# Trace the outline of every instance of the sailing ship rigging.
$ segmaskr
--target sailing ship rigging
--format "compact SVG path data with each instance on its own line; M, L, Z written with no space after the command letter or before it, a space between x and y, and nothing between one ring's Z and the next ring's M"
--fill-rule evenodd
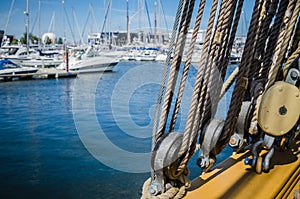
M151 176L144 184L142 198L183 198L186 194L186 190L192 186L189 177L188 163L197 150L201 149L197 161L198 166L206 173L214 173L208 177L200 176L198 180L200 185L187 191L187 197L202 197L203 192L197 190L206 190L219 189L204 198L219 198L227 196L233 198L250 197L248 193L243 192L249 192L253 196L274 198L291 197L299 192L299 186L300 164L299 160L300 104L300 18L300 2L295 0L256 0L254 7L241 62L230 78L225 79L230 57L244 2L243 0L214 0L210 6L210 14L205 39L200 57L194 90L185 128L183 133L177 132L175 127L190 66L196 39L207 1L201 0L196 13L193 35L189 46L187 61L181 66L183 50L187 39L186 34L191 23L196 0L180 0L174 24L173 33L170 45L170 52L166 61L165 71L158 98L153 129L153 134L151 162ZM221 175L214 166L217 157L228 144L239 154L238 158L231 156L231 167L223 165L228 171L227 183L223 181ZM216 118L216 113L220 99L232 84L235 82L226 119ZM279 160L280 150L290 154L293 158L286 156L280 158L289 163L282 169L276 167L281 164ZM221 181L225 184L215 188L213 183L209 183L213 178L217 178L215 182ZM243 171L236 171L235 164L244 160L246 166L237 168ZM273 191L262 189L273 185L277 189ZM239 183L244 181L255 182L255 186L250 183ZM272 181L266 180L271 176L276 176ZM262 190L253 192L258 187L258 183ZM177 72L182 71L181 80ZM171 61L170 57L171 53L175 54ZM248 173L256 173L262 175L252 175ZM257 176L267 176L267 178ZM176 85L179 89L175 90Z

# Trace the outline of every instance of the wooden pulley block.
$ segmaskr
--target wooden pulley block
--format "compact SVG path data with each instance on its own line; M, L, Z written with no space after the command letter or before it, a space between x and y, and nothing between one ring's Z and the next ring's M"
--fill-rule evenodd
M262 130L268 134L275 136L281 136L289 132L295 125L299 118L300 112L300 93L299 88L291 84L282 81L278 81L272 86L267 90L265 92L262 97L258 112L258 122Z

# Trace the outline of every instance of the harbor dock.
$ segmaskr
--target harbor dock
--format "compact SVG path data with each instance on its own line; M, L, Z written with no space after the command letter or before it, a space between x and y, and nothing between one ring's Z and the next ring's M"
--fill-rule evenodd
M0 81L6 81L25 80L46 79L63 78L72 78L77 77L78 72L68 72L64 70L55 69L49 68L42 68L37 71L38 72L33 73L29 73L23 74L25 73L19 74L14 74L16 73L0 75Z

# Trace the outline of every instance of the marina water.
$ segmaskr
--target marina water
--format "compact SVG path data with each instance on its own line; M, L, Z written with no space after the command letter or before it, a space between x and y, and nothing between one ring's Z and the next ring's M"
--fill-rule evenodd
M75 79L61 79L5 82L0 84L0 198L140 198L142 186L145 180L150 177L149 170L149 155L151 148L151 138L154 112L164 65L159 63L151 62L120 62L111 73L97 74L84 74ZM186 104L182 106L177 130L183 132L187 112L194 79L192 77L187 86L189 91L186 96ZM196 165L196 156L190 161L191 179L199 175L201 171ZM227 149L218 157L218 161L224 160L230 153L231 149ZM224 115L229 101L225 99L221 108L220 115ZM92 133L103 133L104 139L99 139ZM116 148L102 148L108 143ZM142 155L145 159L135 160ZM192 73L196 74L196 69L192 69ZM96 121L95 127L91 124ZM94 117L91 113L95 113Z

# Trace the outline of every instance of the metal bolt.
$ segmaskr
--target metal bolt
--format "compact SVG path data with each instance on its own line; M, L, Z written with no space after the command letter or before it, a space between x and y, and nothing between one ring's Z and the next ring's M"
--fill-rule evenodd
M292 71L291 74L290 74L292 79L295 80L298 78L298 75L296 71Z
M235 145L237 141L236 140L235 138L231 138L230 140L230 144L233 145Z
M161 190L161 186L157 183L151 183L151 185L150 185L148 190L151 195L156 195L160 193L162 189Z

